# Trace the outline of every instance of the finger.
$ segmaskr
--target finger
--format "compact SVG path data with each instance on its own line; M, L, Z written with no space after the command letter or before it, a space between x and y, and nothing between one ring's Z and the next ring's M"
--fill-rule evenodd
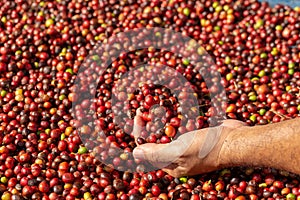
M145 160L149 161L152 164L157 167L164 167L160 165L164 164L164 166L166 166L170 164L179 157L182 153L178 147L172 143L166 144L161 144L147 143L149 144L144 144L137 147L133 150L133 155L136 159Z
M168 170L175 170L179 165L176 163L172 163L167 166L163 168L165 169Z
M175 175L175 173L173 169L165 168L162 169L162 170L173 177L177 178Z
M173 177L178 178L185 176L185 174L179 171L178 168L173 169L163 168L162 170Z

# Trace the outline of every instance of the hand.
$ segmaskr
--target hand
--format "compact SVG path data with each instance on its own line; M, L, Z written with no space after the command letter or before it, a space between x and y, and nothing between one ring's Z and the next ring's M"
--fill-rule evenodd
M156 167L161 169L174 177L180 177L190 175L194 175L214 171L220 169L219 153L222 147L223 142L231 131L240 127L245 126L245 123L235 120L224 120L220 126L198 130L183 134L175 140L168 144L159 144L149 143L140 145L134 149L133 156L137 159L146 160ZM134 129L133 133L135 137L138 137L143 125L143 122L140 116L139 110L134 120Z

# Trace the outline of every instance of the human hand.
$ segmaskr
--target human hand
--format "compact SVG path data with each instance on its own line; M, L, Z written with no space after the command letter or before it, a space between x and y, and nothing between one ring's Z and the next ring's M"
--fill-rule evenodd
M220 169L220 158L219 153L222 147L223 142L231 131L240 127L245 126L245 123L235 120L224 120L220 126L207 128L186 133L182 135L170 143L166 144L160 144L150 143L139 145L133 150L133 156L137 159L149 161L154 166L161 169L174 177L180 177L190 175L194 175L214 171ZM144 124L142 120L140 111L138 111L134 121L134 128L133 133L136 139L137 138Z

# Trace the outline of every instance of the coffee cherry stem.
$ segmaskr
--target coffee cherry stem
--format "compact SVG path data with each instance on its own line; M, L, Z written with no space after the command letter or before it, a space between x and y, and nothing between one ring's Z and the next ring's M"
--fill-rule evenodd
M287 116L276 111L271 109L270 111L274 113L276 115L277 115L283 119L291 119L291 117Z

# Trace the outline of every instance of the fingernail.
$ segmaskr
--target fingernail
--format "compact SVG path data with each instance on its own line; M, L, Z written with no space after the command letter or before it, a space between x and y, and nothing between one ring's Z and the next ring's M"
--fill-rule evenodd
M138 148L135 148L133 152L133 156L137 159L144 160L145 159L145 155L143 150L141 148L137 147Z

